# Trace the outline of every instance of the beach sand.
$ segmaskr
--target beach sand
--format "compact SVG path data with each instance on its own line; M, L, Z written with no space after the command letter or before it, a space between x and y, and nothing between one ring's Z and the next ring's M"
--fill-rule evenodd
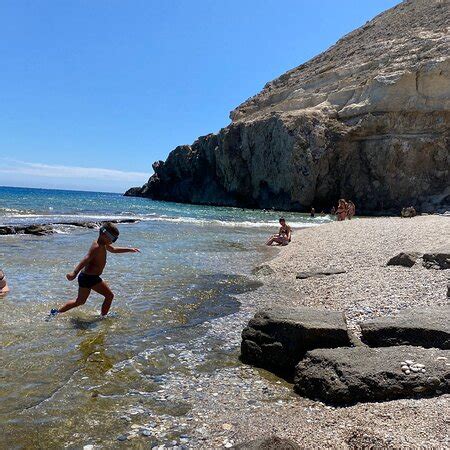
M292 243L284 248L274 249L274 258L266 263L275 270L274 274L260 278L264 284L259 290L239 296L242 306L239 312L212 322L204 341L205 346L210 338L222 339L224 354L239 356L240 335L243 328L258 308L273 305L297 305L345 311L349 326L358 334L358 322L373 317L391 314L407 307L423 307L445 305L448 301L446 296L449 271L423 268L420 263L411 268L385 266L388 259L402 251L426 251L442 247L450 243L450 217L424 216L411 219L387 218L367 218L327 224L319 227L296 231ZM188 445L197 448L227 447L253 439L274 435L292 439L302 446L315 447L408 446L445 447L449 445L449 395L426 399L405 399L381 403L365 403L343 408L335 408L294 395L291 385L265 371L244 365L224 362L223 366L192 380L174 379L166 386L170 398L189 397L195 406L183 420L196 427ZM344 268L348 273L317 279L295 280L296 272L318 266Z

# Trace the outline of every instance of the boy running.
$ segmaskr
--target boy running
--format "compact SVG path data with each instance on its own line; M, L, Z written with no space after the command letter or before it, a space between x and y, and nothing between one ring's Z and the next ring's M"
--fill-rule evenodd
M99 229L99 237L91 246L88 253L75 268L73 272L67 274L66 278L70 281L74 280L78 275L78 282L79 288L77 298L68 302L59 309L52 309L50 313L53 316L84 304L89 296L92 290L104 296L104 300L101 310L101 315L105 316L109 311L114 295L105 281L100 278L106 264L107 252L116 253L139 252L138 248L115 247L111 245L118 239L119 231L117 227L111 223L106 223Z

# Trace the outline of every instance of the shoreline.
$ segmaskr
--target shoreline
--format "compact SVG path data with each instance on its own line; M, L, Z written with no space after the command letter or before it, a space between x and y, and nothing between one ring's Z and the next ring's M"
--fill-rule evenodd
M295 232L293 241L289 246L280 248L273 257L263 262L275 271L273 275L253 277L264 284L255 291L237 296L241 306L238 312L212 321L203 340L205 344L212 338L223 341L224 361L213 371L195 378L189 386L178 374L172 381L169 376L164 388L171 398L189 398L193 406L186 416L180 417L181 421L194 425L188 446L194 448L227 448L254 439L266 438L272 435L291 439L302 446L311 447L412 446L444 446L449 444L446 419L442 413L448 406L449 395L423 399L403 399L379 403L361 403L347 407L334 407L295 395L291 384L262 369L242 364L238 360L242 329L258 309L282 302L287 305L307 306L344 311L350 330L359 335L358 322L378 316L389 315L408 307L447 305L446 289L448 276L445 270L431 270L418 265L412 268L386 266L388 259L401 251L426 251L446 244L450 235L450 218L436 216L420 216L412 219L388 218L371 218L332 223ZM298 271L321 265L345 267L348 273L318 279L296 280L294 275Z

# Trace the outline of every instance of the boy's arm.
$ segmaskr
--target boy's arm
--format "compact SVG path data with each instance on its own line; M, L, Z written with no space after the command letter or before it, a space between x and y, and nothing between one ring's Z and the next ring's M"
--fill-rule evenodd
M94 247L92 246L87 254L74 269L73 272L66 274L66 278L70 281L74 280L82 269L86 266L93 257L94 255Z
M130 252L134 253L139 252L141 251L137 248L118 247L115 247L111 245L106 245L107 252L108 251L112 253L126 253Z

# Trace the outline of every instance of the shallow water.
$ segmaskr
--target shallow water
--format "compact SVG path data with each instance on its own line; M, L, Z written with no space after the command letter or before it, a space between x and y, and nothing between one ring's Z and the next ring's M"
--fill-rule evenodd
M215 318L235 312L240 303L232 296L259 287L246 277L254 266L274 253L262 244L268 234L274 231L278 215L232 208L219 208L172 204L108 194L0 188L0 224L63 221L132 217L141 219L140 223L120 225L121 234L117 245L140 247L142 254L109 255L104 277L115 293L111 317L99 319L100 297L93 293L84 306L47 322L48 311L76 294L76 284L67 282L64 275L75 266L96 237L97 231L65 226L59 226L59 233L44 237L24 236L0 236L0 265L6 273L12 293L0 300L0 344L2 349L0 375L0 412L2 444L5 448L79 448L82 443L94 441L111 448L116 445L116 437L125 426L119 412L142 404L146 409L162 415L183 415L191 408L187 401L167 402L156 400L151 394L160 388L164 374L187 370L181 362L191 342L205 333L207 323ZM212 370L220 364L238 364L235 354L224 351L221 342L209 341L210 350L202 370ZM287 220L296 227L320 224L330 218L312 219L299 214L286 214Z

